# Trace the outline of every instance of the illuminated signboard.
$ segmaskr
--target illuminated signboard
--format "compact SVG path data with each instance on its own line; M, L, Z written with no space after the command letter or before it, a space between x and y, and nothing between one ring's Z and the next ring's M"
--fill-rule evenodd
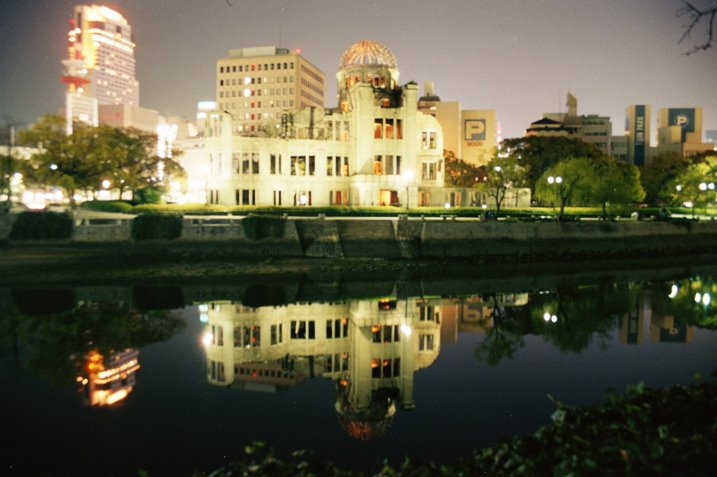
M686 136L688 132L695 132L695 108L672 108L668 110L668 124L671 126L680 126L682 130L682 135L681 139L683 143L686 142Z

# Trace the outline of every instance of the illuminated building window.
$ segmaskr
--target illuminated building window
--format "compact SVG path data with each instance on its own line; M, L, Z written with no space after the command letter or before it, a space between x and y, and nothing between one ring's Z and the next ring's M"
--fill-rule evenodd
M419 321L432 321L436 323L436 324L440 324L440 312L438 311L438 307L430 305L419 305Z
M326 358L326 371L331 372L349 371L349 357L348 353L336 353L334 354L329 354Z
M271 325L270 330L270 344L273 345L283 343L283 324L279 324L277 325Z
M315 322L312 320L291 320L290 325L291 325L290 336L291 339L315 339Z
M330 205L349 205L349 190L337 190L335 191L329 191L329 201Z
M223 346L223 327L221 326L212 325L212 344L219 346Z
M383 174L383 170L382 157L381 155L376 155L375 158L373 171L374 175L381 175Z
M256 205L256 191L253 189L235 189L235 205Z
M432 351L434 348L434 336L431 334L420 334L419 337L419 351Z
M294 195L293 206L312 206L312 191L297 191Z
M400 377L400 358L387 359L375 358L371 360L372 378L385 378Z
M431 180L437 180L437 164L433 162L422 162L422 180L426 181Z
M282 171L281 162L281 155L275 154L271 154L270 157L270 174L275 175L281 175Z
M249 326L242 325L234 327L234 348L251 348L260 347L261 343L261 331L259 326Z
M377 139L381 139L383 136L383 128L382 121L379 117L379 119L375 119L374 128L374 138Z
M329 320L326 321L326 339L335 339L344 338L348 337L348 318L339 319Z
M305 175L315 176L316 166L315 156L291 156L291 175L294 176L307 176Z
M375 343L386 343L399 342L400 340L399 325L374 325L371 327L372 335L372 341Z

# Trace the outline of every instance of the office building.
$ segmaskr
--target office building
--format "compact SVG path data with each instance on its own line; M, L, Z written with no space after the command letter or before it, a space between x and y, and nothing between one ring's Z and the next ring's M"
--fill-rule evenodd
M91 5L77 5L70 21L70 29L68 33L68 57L63 61L64 71L62 79L67 86L65 108L69 134L73 120L79 120L95 126L99 123L98 106L123 104L135 106L139 106L139 84L135 77L134 43L130 26L125 18L118 12L105 6Z
M702 108L663 108L659 110L657 119L658 137L657 153L674 152L687 157L714 150L714 145L707 143L702 143Z
M325 99L325 74L296 51L271 46L229 50L228 57L218 60L216 68L216 101L219 111L226 111L232 118L232 130L246 135L271 134L268 128L278 126L282 117L287 111L312 107L323 108Z
M627 162L638 166L643 166L647 164L649 152L651 132L650 128L651 114L651 109L650 105L644 105L631 105L626 108L626 124L625 135L627 138Z
M454 153L456 157L471 164L479 166L485 165L492 159L494 151L497 145L497 130L495 110L463 110L459 101L441 101L440 97L435 94L432 82L426 82L424 88L424 96L419 98L418 107L419 111L434 116L438 121L443 131L445 149Z

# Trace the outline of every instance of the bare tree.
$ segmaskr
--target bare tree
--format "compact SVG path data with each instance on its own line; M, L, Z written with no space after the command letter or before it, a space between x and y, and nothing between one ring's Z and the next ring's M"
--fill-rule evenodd
M714 26L717 15L717 5L713 2L711 7L700 8L696 7L692 1L682 0L683 6L676 11L677 17L686 17L690 23L685 26L685 31L680 39L680 43L687 39L690 39L694 30L702 25L706 25L706 38L704 42L696 45L689 51L684 54L688 55L700 51L706 50L714 46L715 39L714 34Z

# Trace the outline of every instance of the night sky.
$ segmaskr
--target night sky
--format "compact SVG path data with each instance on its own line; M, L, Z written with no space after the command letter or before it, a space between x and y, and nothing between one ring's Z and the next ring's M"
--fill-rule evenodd
M414 80L422 87L425 80L433 80L436 93L445 101L460 101L464 109L495 109L505 137L521 136L528 124L546 112L563 112L568 90L578 98L578 113L611 116L615 133L622 134L626 106L632 103L652 105L654 132L656 111L662 107L703 107L703 129L717 129L717 48L687 56L683 54L704 36L705 30L696 31L691 42L678 44L686 19L676 17L679 0L372 0L117 0L106 5L116 8L129 20L135 39L141 105L168 115L194 117L197 101L215 99L215 62L233 48L274 45L296 49L327 74L327 107L336 106L335 74L342 52L356 41L368 39L387 45L396 55L402 84ZM56 113L63 103L62 66L69 20L77 0L0 0L0 121L30 122L45 113ZM713 0L694 0L697 5L712 5Z

